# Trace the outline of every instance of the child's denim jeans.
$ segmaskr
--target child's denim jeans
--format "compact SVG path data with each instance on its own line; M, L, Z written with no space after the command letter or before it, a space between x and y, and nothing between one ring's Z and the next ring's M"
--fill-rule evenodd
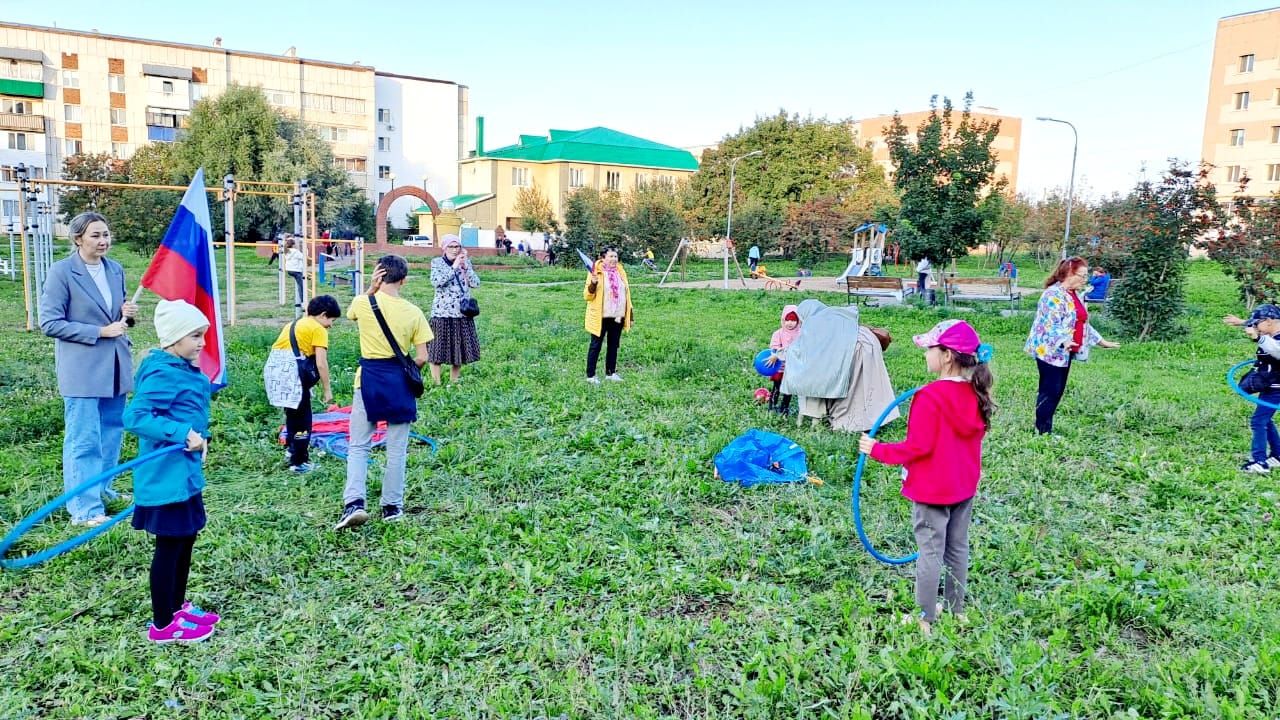
M1273 408L1258 405L1251 418L1250 425L1252 432L1251 461L1265 464L1268 456L1280 458L1280 435L1273 421L1273 417L1277 411ZM1280 406L1280 388L1270 388L1259 393L1258 397L1262 402Z

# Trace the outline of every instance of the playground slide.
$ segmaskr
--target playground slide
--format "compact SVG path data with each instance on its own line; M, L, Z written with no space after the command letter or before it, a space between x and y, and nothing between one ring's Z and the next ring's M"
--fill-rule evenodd
M866 258L854 258L843 273L838 277L837 282L849 277L858 277L865 276L871 264L870 254L868 253Z

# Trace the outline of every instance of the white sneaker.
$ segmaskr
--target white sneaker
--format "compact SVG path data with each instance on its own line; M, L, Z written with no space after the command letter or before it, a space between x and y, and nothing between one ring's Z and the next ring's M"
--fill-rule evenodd
M1269 464L1260 462L1248 462L1241 466L1242 471L1248 474L1257 474L1264 475L1269 474L1270 470Z
M76 522L72 522L72 526L79 526L91 528L97 527L105 523L110 520L110 517L104 514L93 516L81 521Z
M601 385L601 381L598 377L592 376L585 380L590 384L597 385Z
M1280 457L1271 456L1267 459L1266 463L1268 467L1273 469L1280 468Z
M605 379L610 381L617 382L621 382L622 380L621 376L615 372L615 373L607 375Z

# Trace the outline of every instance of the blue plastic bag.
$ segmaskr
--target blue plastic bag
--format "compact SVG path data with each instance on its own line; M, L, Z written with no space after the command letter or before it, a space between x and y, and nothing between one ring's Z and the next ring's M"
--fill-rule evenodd
M808 480L807 457L804 449L788 438L774 433L752 429L733 440L715 456L714 463L718 476L724 481L737 483L744 488L764 483L787 483L804 482Z

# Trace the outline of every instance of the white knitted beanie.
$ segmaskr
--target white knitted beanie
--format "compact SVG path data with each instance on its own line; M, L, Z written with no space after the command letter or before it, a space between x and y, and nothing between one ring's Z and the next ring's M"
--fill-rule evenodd
M160 346L164 348L174 344L193 331L210 326L208 320L197 308L183 300L161 300L155 310L154 321Z

